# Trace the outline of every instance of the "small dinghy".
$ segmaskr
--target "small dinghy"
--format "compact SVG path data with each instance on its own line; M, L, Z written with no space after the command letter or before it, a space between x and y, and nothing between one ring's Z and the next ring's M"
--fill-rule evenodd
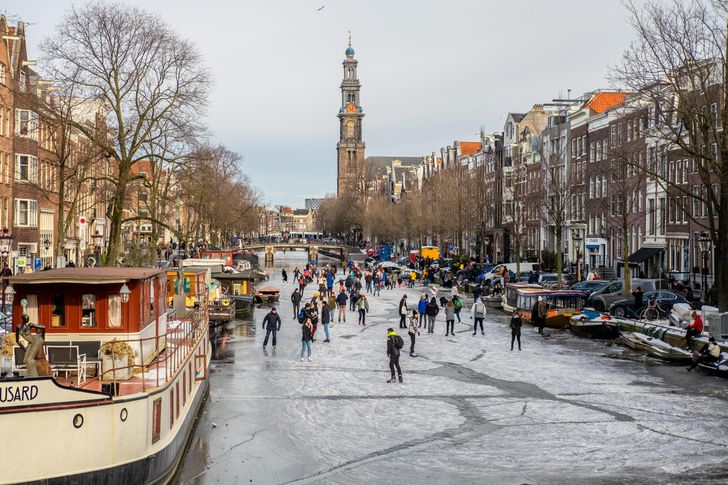
M633 333L634 337L638 339L645 344L645 351L652 356L676 363L684 363L692 360L693 356L692 352L673 346L659 339L640 333Z
M639 339L631 332L621 332L619 335L620 342L629 347L635 350L644 350L648 346L643 341Z

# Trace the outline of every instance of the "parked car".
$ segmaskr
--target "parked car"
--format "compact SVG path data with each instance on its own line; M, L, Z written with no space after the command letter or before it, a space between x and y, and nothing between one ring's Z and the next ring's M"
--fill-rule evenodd
M570 289L582 292L584 296L585 301L587 301L591 295L591 294L604 288L611 283L610 281L600 280L592 280L588 281L583 281L572 285Z
M490 282L503 267L515 273L517 267L516 263L508 263L506 264L499 264L495 266L483 275L482 280L484 282ZM522 262L520 265L520 276L519 280L524 278L527 280L529 272L533 270L536 271L541 271L540 263L534 263Z
M611 280L608 285L601 289L592 293L587 302L587 306L591 306L598 311L608 311L611 304L626 297L623 293L623 280ZM669 289L669 281L662 279L633 279L631 285L633 289L640 287L644 293L661 289Z
M643 305L639 308L635 308L633 298L620 300L613 303L609 310L610 314L619 317L638 318L651 299L655 298L658 305L667 315L674 305L680 303L689 303L682 294L669 290L661 290L643 293Z
M542 273L539 278L538 284L542 285L544 288L555 289L558 287L558 273ZM573 284L573 279L567 274L562 274L561 279L562 289L571 289L571 285ZM528 273L525 278L528 279Z

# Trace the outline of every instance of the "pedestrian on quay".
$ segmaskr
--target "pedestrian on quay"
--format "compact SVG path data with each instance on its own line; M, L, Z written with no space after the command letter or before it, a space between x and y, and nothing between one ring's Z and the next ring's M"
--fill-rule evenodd
M263 327L266 331L266 333L263 344L264 350L268 343L269 337L272 333L272 346L274 350L276 347L276 340L277 332L280 331L281 323L281 319L277 312L276 308L274 306L269 313L264 316L263 323Z
M692 312L693 321L687 326L686 331L685 339L686 345L686 350L691 350L691 346L693 337L699 336L702 334L704 326L701 316L695 311Z
M531 321L538 327L538 331L539 335L543 335L543 329L545 325L546 316L547 312L547 305L543 298L544 297L539 296L537 301L534 305L532 311L531 317Z
M451 300L446 303L444 308L446 324L446 336L450 335L454 336L455 307L453 301Z
M398 328L408 328L406 323L408 311L407 300L407 296L405 293L402 297L399 303L400 324Z
M417 310L419 315L420 323L419 321L421 327L426 327L426 309L429 302L425 293L422 293L419 301Z
M397 372L399 381L401 384L403 382L402 373L399 362L400 352L404 345L404 342L401 336L397 335L393 328L388 328L387 341L387 355L389 359L389 366L391 374L391 378L386 382L393 383L397 382L395 375L395 367Z
M480 300L482 299L477 299L471 308L471 316L474 320L473 333L473 337L477 332L478 326L480 326L481 334L484 335L484 319L487 312L485 304Z
M283 283L287 283L288 279L288 276L286 271L284 267L281 271L281 275L282 277Z
M293 320L297 319L300 312L300 303L302 298L302 294L300 293L298 288L295 288L291 296L291 299L293 307Z
M460 315L460 311L462 310L462 303L459 297L457 294L452 297L452 302L454 306L455 311L455 315L457 319L458 323L462 323Z
M346 322L346 311L348 296L346 293L345 289L341 289L339 294L336 299L338 306L338 322L341 322L343 317L343 321Z
M302 326L302 344L300 357L300 361L303 362L304 360L304 355L307 354L308 361L311 362L312 348L313 337L312 328L312 324L310 319L306 318Z
M518 350L521 351L521 334L522 320L518 312L518 310L514 310L509 326L511 330L511 352L514 348L514 342L517 338L518 344Z
M328 303L324 301L321 304L320 316L326 338L323 342L327 343L331 342L330 341L329 325L331 320L331 311Z
M419 316L417 310L413 310L410 319L409 328L408 333L411 341L410 352L410 357L417 357L417 354L415 352L415 346L416 336L420 335L419 327L420 329L419 320Z
M366 314L369 310L369 305L368 300L365 295L361 295L359 299L356 303L356 307L358 311L358 323L361 325L366 325L365 321L366 319Z
M426 311L428 322L428 333L434 333L435 318L439 312L439 307L436 298L433 296L430 301L426 306Z

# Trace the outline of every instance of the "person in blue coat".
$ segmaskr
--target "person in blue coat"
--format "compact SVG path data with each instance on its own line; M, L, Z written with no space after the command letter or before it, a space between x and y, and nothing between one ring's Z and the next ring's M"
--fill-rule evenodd
M428 302L427 295L423 293L419 302L418 301L418 306L417 310L419 315L419 323L421 327L425 321L426 315L426 310Z

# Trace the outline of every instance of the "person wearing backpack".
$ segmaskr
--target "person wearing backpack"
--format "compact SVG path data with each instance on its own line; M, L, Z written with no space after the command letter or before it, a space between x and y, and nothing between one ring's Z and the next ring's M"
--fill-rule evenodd
M462 309L462 303L457 294L452 297L452 301L454 306L455 311L454 312L456 317L458 321L458 323L462 323L460 316L460 312Z
M410 320L409 328L408 333L411 341L410 352L410 357L417 357L417 354L415 352L415 337L420 335L419 328L419 316L417 310L413 310Z
M514 310L509 326L511 330L511 351L513 351L514 346L514 342L517 338L518 344L518 350L521 351L521 334L522 320L517 310Z
M403 382L401 369L399 364L400 350L404 347L404 342L401 336L397 335L393 328L388 328L387 341L387 354L389 358L389 366L391 374L391 378L386 382L393 383L397 382L395 375L395 369L396 367L399 383Z
M475 302L471 308L471 316L474 320L473 332L473 336L477 334L478 325L480 325L481 333L484 336L484 319L487 312L485 304L480 299L476 299Z
M439 312L439 307L436 298L433 296L430 301L426 306L426 311L428 323L428 333L433 333L434 331L435 318Z
M450 335L454 335L455 306L452 300L451 300L446 303L444 308L446 324L446 336Z
M398 328L407 328L406 321L408 312L407 301L407 296L405 293L402 297L399 303L400 324Z

